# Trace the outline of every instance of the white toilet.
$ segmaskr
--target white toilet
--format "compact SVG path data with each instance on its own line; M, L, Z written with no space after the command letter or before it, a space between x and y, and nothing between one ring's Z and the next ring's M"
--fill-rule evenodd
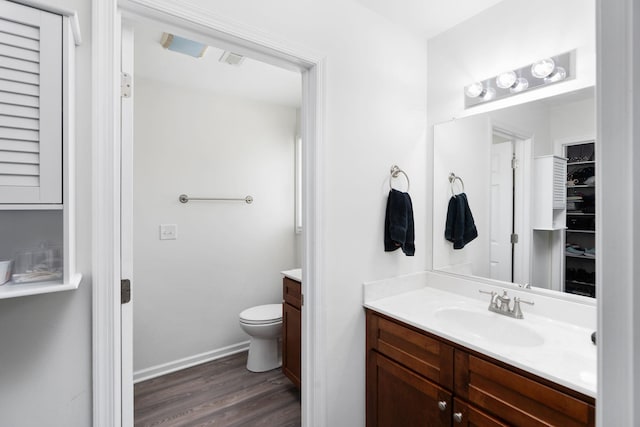
M241 312L239 316L241 328L250 336L250 344L247 365L248 370L254 372L262 372L274 369L281 365L281 355L279 341L282 331L282 304L268 304L249 308Z

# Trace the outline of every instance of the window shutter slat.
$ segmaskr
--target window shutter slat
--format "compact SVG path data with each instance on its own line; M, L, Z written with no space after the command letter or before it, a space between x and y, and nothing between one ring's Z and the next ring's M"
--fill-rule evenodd
M37 119L28 118L13 116L8 116L0 115L0 128L6 127L9 128L21 129L30 130L39 130L39 120Z
M23 24L9 20L5 19L0 19L0 32L11 34L35 40L39 40L40 36L40 32L38 27Z
M17 152L10 151L8 152L0 152L2 155L4 163L28 164L31 165L39 165L39 153Z
M0 128L0 138L5 139L10 139L26 141L31 141L35 142L39 141L39 132L37 131L9 128Z
M0 103L29 107L39 108L40 104L38 97L33 96L0 91Z
M11 46L37 52L40 50L39 45L39 40L37 39L26 38L21 36L2 32L0 32L0 44Z
M11 69L30 73L39 74L40 64L36 63L0 55L0 63L3 68Z
M2 80L0 78L0 91L19 94L32 96L37 97L39 96L39 86L34 85L15 82L14 81Z
M20 175L0 175L0 186L23 187L38 187L40 181L38 176Z
M6 45L0 44L0 55L5 56L12 58L19 59L31 62L38 63L39 61L39 53L33 51L15 47Z
M0 68L0 80L5 80L28 84L39 85L39 75L31 72L26 72L12 69L4 68Z
M38 119L39 117L39 112L38 108L15 105L4 104L0 103L0 115L19 117Z
M39 165L24 164L4 163L0 163L0 175L16 175L35 176L39 176Z
M0 139L0 152L5 151L27 152L32 153L39 153L39 142L31 142L18 140L4 139Z

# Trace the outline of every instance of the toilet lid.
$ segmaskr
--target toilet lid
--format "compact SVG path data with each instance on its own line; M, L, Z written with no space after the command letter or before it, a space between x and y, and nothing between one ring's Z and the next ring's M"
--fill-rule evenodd
M266 305L262 305L249 308L241 312L239 316L241 321L248 323L267 323L282 320L282 304L268 304Z

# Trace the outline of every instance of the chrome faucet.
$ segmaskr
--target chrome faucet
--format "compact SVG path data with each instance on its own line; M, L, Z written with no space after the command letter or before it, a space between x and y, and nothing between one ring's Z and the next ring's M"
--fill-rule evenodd
M513 297L513 308L510 308L511 298L507 296L507 291L503 289L503 294L501 295L494 291L489 292L481 290L478 292L491 295L491 299L487 310L518 319L523 319L523 314L521 310L520 304L523 303L531 305L535 302L523 300L518 297Z

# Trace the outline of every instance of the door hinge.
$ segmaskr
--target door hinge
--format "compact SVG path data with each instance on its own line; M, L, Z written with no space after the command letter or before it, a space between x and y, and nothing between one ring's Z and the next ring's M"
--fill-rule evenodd
M511 233L510 240L511 244L517 244L519 239L519 235L515 233L513 233L512 235Z
M121 97L125 98L129 98L131 97L132 85L132 77L129 73L122 72L121 75Z
M131 281L128 279L122 279L121 282L121 304L125 304L130 302L131 298Z
M516 169L518 168L519 162L517 158L512 158L511 163L511 167L512 169Z

